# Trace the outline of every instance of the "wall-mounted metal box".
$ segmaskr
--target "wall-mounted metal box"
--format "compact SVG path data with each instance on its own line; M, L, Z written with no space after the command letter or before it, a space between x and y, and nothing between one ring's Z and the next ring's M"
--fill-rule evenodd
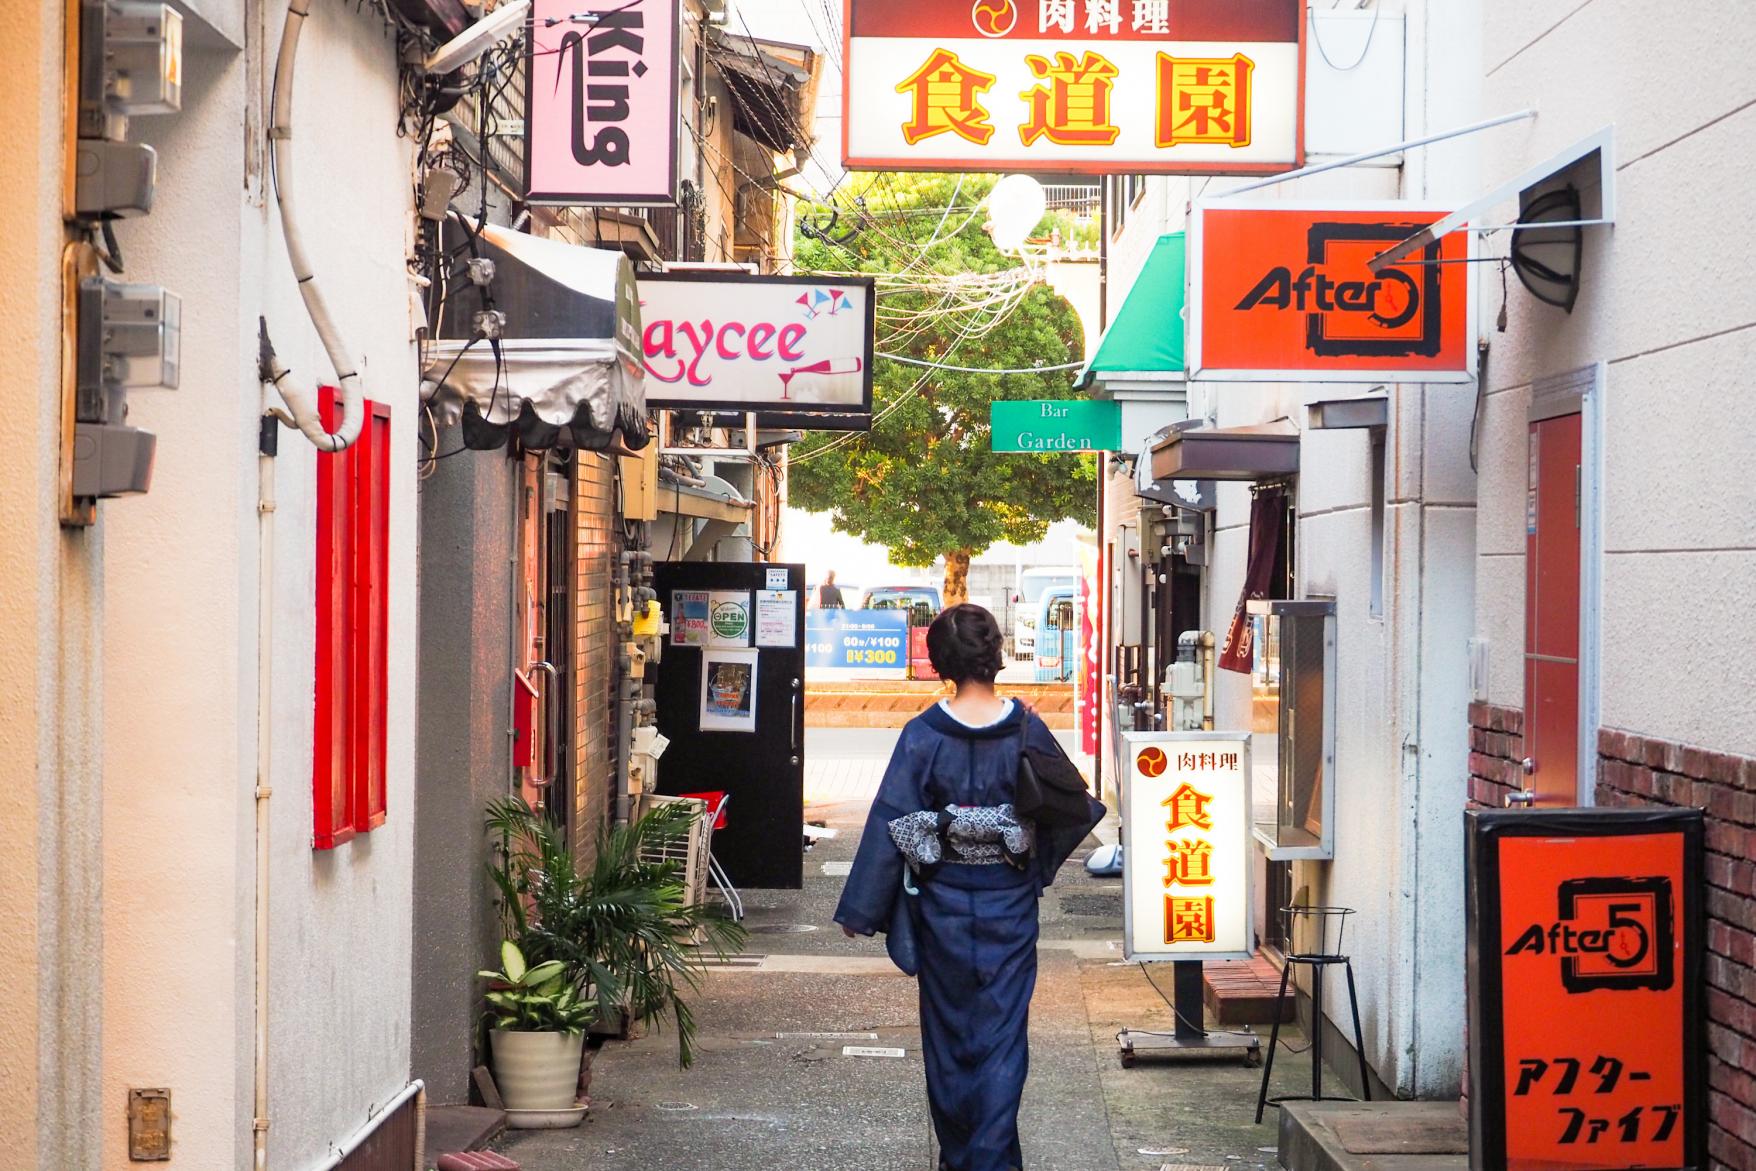
M1256 644L1260 649L1258 672L1263 675L1259 708L1264 719L1272 711L1277 763L1273 806L1257 804L1254 831L1257 842L1271 861L1333 859L1335 764L1336 630L1335 603L1329 600L1263 600L1249 603L1250 619L1257 624Z

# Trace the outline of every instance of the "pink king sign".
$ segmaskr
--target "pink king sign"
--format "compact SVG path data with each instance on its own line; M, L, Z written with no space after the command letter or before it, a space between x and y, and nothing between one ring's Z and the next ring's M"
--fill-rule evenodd
M526 78L526 193L530 203L559 205L676 206L678 165L679 24L681 0L535 0L531 13L529 65Z

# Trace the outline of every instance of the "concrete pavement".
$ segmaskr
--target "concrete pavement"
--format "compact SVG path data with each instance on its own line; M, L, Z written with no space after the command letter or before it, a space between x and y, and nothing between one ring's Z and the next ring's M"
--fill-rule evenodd
M606 1045L594 1058L589 1118L578 1130L512 1134L500 1145L529 1171L754 1171L775 1168L845 1171L928 1169L934 1166L913 982L889 966L880 940L845 939L830 918L895 731L811 728L807 738L807 816L838 831L807 854L804 891L744 891L750 937L746 955L709 971L693 1001L700 1026L699 1054L692 1070L677 1070L675 1037L666 1031ZM1277 1115L1252 1123L1259 1070L1236 1061L1169 1062L1144 1058L1128 1070L1117 1059L1115 1033L1122 1027L1169 1031L1173 1014L1141 967L1121 962L1121 881L1088 877L1076 856L1043 901L1039 983L1031 1012L1032 1071L1021 1116L1027 1171L1143 1171L1192 1167L1250 1171L1275 1165ZM1307 1059L1288 1048L1275 1061L1275 1092L1296 1092L1310 1080ZM902 1056L859 1056L848 1049L902 1050ZM1170 971L1150 973L1168 994ZM1282 1029L1292 1047L1304 1044L1300 1034Z

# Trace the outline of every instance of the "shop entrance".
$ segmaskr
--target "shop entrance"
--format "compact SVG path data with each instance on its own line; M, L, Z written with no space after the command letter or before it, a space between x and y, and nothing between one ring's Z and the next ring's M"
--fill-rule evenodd
M1538 806L1571 806L1579 803L1581 514L1582 504L1582 414L1576 412L1531 421L1528 434L1526 625L1524 654L1526 783Z
M712 832L712 852L737 887L799 890L803 881L804 774L804 565L665 561L654 565L655 585L671 626L655 682L658 730L669 741L659 775L659 792L674 796L712 790L727 794L726 821Z

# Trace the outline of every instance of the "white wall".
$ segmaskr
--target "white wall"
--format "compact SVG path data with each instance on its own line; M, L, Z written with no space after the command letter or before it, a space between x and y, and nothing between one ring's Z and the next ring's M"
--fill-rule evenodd
M8 329L6 360L0 364L0 431L8 456L0 462L0 745L0 824L7 836L0 863L0 985L6 991L0 1019L0 1143L9 1166L74 1171L96 1167L100 1019L99 824L91 812L99 806L102 699L95 666L102 652L103 528L61 530L57 516L61 411L60 200L63 160L60 5L0 5L0 97L12 134L0 161L0 308Z
M1525 438L1531 381L1606 360L1601 723L1733 753L1756 754L1756 705L1740 701L1756 641L1747 603L1756 575L1756 491L1748 473L1756 415L1746 389L1756 377L1750 329L1756 325L1755 236L1745 222L1755 164L1748 147L1756 128L1756 79L1745 64L1756 50L1756 16L1738 0L1706 0L1658 14L1627 0L1597 0L1571 8L1558 23L1539 7L1494 0L1486 4L1484 106L1507 110L1541 101L1540 117L1484 142L1484 171L1494 177L1512 175L1606 124L1615 124L1617 225L1586 230L1582 291L1572 314L1536 302L1512 282L1507 333L1496 335L1484 419L1476 635L1489 643L1491 702L1519 707L1524 700L1519 656L1523 647Z
M151 495L111 505L107 683L106 858L105 1165L127 1166L122 1103L129 1085L170 1086L176 1112L173 1167L242 1167L250 1147L253 1016L254 814L258 589L256 316L266 314L280 356L302 384L334 380L288 270L273 203L245 181L245 127L266 121L244 53L191 52L183 114L135 126L161 148L159 201L152 216L119 229L131 279L160 281L184 296L183 389L134 394L131 421L160 435L157 474ZM295 431L280 431L273 589L270 1097L270 1163L290 1171L312 1166L408 1081L413 804L417 378L403 262L410 181L409 146L395 135L398 101L393 38L368 7L315 5L300 44L294 144L302 226L323 289L362 370L367 395L392 404L387 824L332 851L311 850L316 452ZM280 24L272 20L265 52L271 67Z
M1392 415L1388 438L1383 615L1371 615L1371 460L1366 431L1304 432L1298 485L1297 584L1299 596L1334 596L1339 611L1335 860L1294 865L1294 900L1343 904L1358 910L1347 931L1357 974L1368 1061L1402 1095L1454 1095L1461 1070L1461 1037L1453 1026L1463 999L1461 810L1467 774L1465 650L1471 614L1475 484L1467 459L1472 395L1468 387L1389 386ZM1474 119L1479 10L1474 3L1386 0L1367 66L1393 85L1398 48L1404 56L1403 120L1380 116L1373 142L1362 141L1347 113L1355 80L1311 54L1311 162L1463 123ZM1475 146L1464 142L1264 188L1249 198L1266 200L1462 199L1475 190ZM1244 180L1148 179L1146 194L1110 247L1109 309L1113 316L1158 233L1183 229L1185 202L1222 191ZM1309 401L1366 393L1371 385L1192 384L1189 414L1223 427L1287 418L1304 428ZM1247 548L1250 494L1246 485L1222 484L1206 587L1206 625L1222 638L1241 590ZM1249 727L1251 700L1248 676L1220 671L1216 685L1216 719L1220 727ZM1364 47L1370 14L1349 14L1347 29L1326 27L1325 39L1337 66L1356 60ZM1326 1012L1344 1030L1348 1025L1346 989L1332 986Z

